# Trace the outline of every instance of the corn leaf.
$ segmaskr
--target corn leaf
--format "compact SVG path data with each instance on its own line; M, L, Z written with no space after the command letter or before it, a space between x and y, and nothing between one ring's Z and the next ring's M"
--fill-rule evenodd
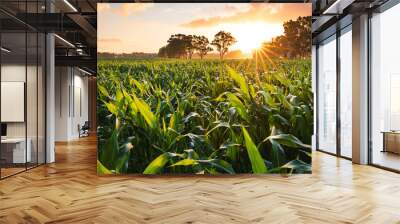
M144 174L160 174L165 166L171 158L178 156L180 156L179 154L171 153L167 152L162 154L153 160L146 168L143 173Z
M114 130L109 138L104 145L100 145L100 154L99 159L100 157L100 161L106 168L110 169L114 169L115 167L115 162L117 159L119 151L118 137L117 130Z
M273 140L283 145L294 148L311 148L311 146L303 143L297 138L294 136L290 134L277 134L279 135L274 135L270 136L263 140L263 142L265 142L269 140Z
M112 171L111 171L108 169L103 165L102 164L98 159L97 162L97 171L98 175L108 175L113 174Z
M231 105L236 109L239 114L243 119L248 120L248 115L246 109L246 107L240 99L235 95L231 93L226 94L226 95L228 98Z
M267 172L267 168L262 157L253 141L248 132L244 127L242 127L242 131L244 136L245 144L252 167L253 173L259 174L260 173L265 173Z
M157 121L155 116L152 112L149 105L144 101L134 96L134 101L138 110L145 120L148 125L152 128L154 128L156 127L156 123Z
M118 110L115 104L111 103L105 102L105 104L109 112L110 112L116 116L118 116Z
M249 92L248 85L245 78L237 72L231 68L232 67L227 66L227 70L230 77L239 85L240 89L245 96L249 98Z
M189 166L196 165L199 163L195 160L191 159L185 159L181 160L171 165L170 167L179 166Z
M106 97L109 97L109 94L105 87L101 85L98 85L98 89L100 93Z
M298 173L311 173L312 169L311 165L304 162L300 160L296 159L289 162L282 166L281 168L286 168L295 170Z
M224 160L219 159L215 159L210 162L213 166L214 166L218 168L223 170L229 174L235 174L235 172L231 164Z
M125 173L128 166L128 161L131 154L132 144L130 143L126 143L120 151L116 162L115 169L117 173Z

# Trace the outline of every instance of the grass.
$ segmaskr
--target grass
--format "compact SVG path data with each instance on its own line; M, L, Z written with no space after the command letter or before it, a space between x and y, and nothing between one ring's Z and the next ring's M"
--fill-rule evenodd
M99 60L98 65L98 136L99 140L98 161L98 173L103 174L117 174L132 173L155 174L172 173L211 174L260 173L311 173L311 151L310 147L313 123L313 97L311 87L311 60L277 60L268 64L262 63L257 70L254 61L250 59L221 61L217 60L154 60Z

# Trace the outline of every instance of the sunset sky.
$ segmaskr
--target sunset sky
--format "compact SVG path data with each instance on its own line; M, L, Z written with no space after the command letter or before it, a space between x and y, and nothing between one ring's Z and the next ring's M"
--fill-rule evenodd
M295 19L300 16L311 16L311 4L301 3L286 3L282 4L272 3L127 3L121 4L111 3L98 3L98 52L126 53L137 52L157 53L159 48L165 45L170 35L178 33L200 35L206 36L211 42L214 36L218 31L223 30L231 33L237 39L237 43L230 48L233 50L241 50L245 53L249 53L263 42L283 33L282 23L291 19Z

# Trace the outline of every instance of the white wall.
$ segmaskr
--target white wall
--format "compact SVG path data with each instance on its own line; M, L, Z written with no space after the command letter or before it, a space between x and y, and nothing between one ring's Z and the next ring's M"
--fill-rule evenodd
M16 81L25 82L26 68L24 63L24 65L12 64L6 64L1 66L1 81ZM7 137L25 137L25 122L7 122ZM3 110L7 110L7 108L0 108Z
M75 138L79 137L78 126L78 125L82 126L86 120L87 122L88 120L88 78L83 76L82 77L80 71L77 76L76 73L77 69L75 72L73 85L75 87L73 88L74 90L72 98L74 99L74 107L72 108L72 112L71 127L72 127L71 131L71 135Z
M56 76L55 107L55 141L67 141L79 138L78 125L83 125L88 119L88 78L81 72L78 69L70 67L56 67Z
M55 141L68 141L69 126L68 122L69 112L69 103L68 105L69 98L68 94L69 92L70 76L68 75L70 70L68 67L56 67L55 70Z
M25 77L27 71L30 75L32 73L36 74L36 67L32 66L28 66L15 64L5 64L1 66L1 82L11 82L15 81L20 82L26 82ZM7 137L25 137L25 122L7 122ZM27 104L34 102L34 105L26 105L31 106L36 108L36 89L28 88L27 97ZM35 121L35 125L36 123L36 116L38 115L31 113L27 113L28 122ZM29 85L36 85L36 81L29 80ZM29 124L27 128L33 127L33 124ZM7 108L0 108L3 110L7 110ZM28 135L29 138L29 132Z

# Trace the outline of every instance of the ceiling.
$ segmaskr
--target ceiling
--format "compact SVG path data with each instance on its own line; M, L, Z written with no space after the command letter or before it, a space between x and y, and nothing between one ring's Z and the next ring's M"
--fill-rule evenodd
M27 55L30 59L37 47L29 43L32 35L27 34L27 50L25 50L25 32L43 33L48 32L56 34L55 41L56 66L78 66L94 74L96 73L97 41L97 23L96 0L47 0L47 5L45 0L1 0L0 5L0 24L2 32L2 46L6 46L13 51L7 54L10 61L13 58L23 58L22 56Z
M316 44L337 32L339 30L343 28L352 23L352 19L364 13L373 12L377 8L389 1L387 0L313 0L313 18L312 29L313 43Z

